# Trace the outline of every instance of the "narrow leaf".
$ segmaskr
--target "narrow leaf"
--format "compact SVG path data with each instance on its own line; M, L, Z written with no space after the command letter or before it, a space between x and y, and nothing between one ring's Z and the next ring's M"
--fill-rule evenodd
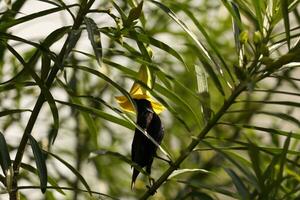
M284 173L284 170L285 164L287 160L287 155L289 148L291 138L291 134L289 134L284 143L283 150L280 156L281 157L280 159L280 163L279 170L277 176L276 185L274 186L278 189L274 189L275 192L274 197L276 197L276 193L277 195L279 189L281 186Z
M38 173L40 180L41 189L42 193L45 193L47 188L47 170L45 158L43 153L39 146L39 145L35 139L30 134L29 138L31 146L34 156L38 172Z
M198 29L202 34L205 38L208 44L211 48L213 51L217 56L223 65L223 66L226 70L230 77L233 82L234 82L234 80L231 72L228 65L226 64L225 60L218 49L217 45L215 44L214 39L210 37L208 33L207 33L205 29L196 18L190 9L188 9L184 6L180 6L180 4L176 7L178 7L178 9L182 10L190 17L193 22L197 27ZM176 3L173 5L175 6L178 4Z
M238 192L241 197L241 199L246 200L250 200L250 195L247 188L244 184L242 179L232 170L228 168L224 169L231 178L232 179L235 186Z
M203 65L203 66L205 69L208 75L210 76L216 87L223 96L225 96L225 94L223 88L219 79L217 75L214 71L212 66L211 66L209 62L207 62L205 58L201 55L203 54L198 53L197 55L200 61Z
M88 184L84 178L79 171L78 171L71 165L63 159L58 156L57 155L50 152L45 151L45 152L53 157L59 161L66 166L69 170L73 172L74 174L80 181L85 187L91 196L92 196L91 190Z
M99 150L92 152L89 157L89 159L93 159L98 156L112 156L117 158L127 163L136 169L143 174L148 175L150 175L147 172L136 163L134 162L129 158L117 152L110 151L106 150Z
M32 68L31 65L36 61L39 56L40 52L38 51L37 50L28 62L25 62L25 61L19 53L11 46L7 44L6 43L7 48L19 61L24 67L38 85L39 86L44 97L49 105L50 108L52 113L54 124L54 135L52 143L54 143L56 137L58 132L59 124L59 119L58 110L55 103L54 99L50 91L45 85L40 78Z
M233 126L241 128L244 128L256 130L271 133L269 134L274 134L284 136L288 136L290 133L291 132L289 132L282 130L270 128L256 126L252 125L244 124L236 124L224 123L220 123L218 124ZM300 139L300 134L292 133L291 134L291 137L298 139Z
M119 118L112 115L99 110L94 108L85 106L83 105L72 103L62 101L58 100L55 101L61 104L67 105L75 109L91 114L101 118L112 122L116 124L118 124L129 129L134 130L134 126L132 126L132 124L125 120Z
M143 0L138 4L138 6L131 9L128 17L124 24L125 27L130 27L132 25L133 21L138 19L141 16L143 4Z
M225 0L221 0L224 5L234 19L234 20L238 26L240 30L241 29L242 31L243 27L242 23L239 17L232 6L230 5L229 1Z
M255 173L258 180L259 185L260 187L260 191L258 192L264 191L264 180L262 175L261 164L260 152L258 147L253 143L250 141L248 141L249 144L248 153L252 163L253 169Z
M192 39L195 43L199 52L204 59L208 61L205 62L212 62L218 66L218 65L214 60L203 44L199 41L196 35L189 29L187 25L178 18L175 13L166 6L163 4L157 1L153 0L150 1L160 8L166 13L182 28ZM222 74L222 71L219 72ZM219 70L221 70L220 68Z
M223 189L214 185L208 185L204 184L199 181L191 183L190 181L176 180L176 182L184 184L192 188L197 189L202 189L200 190L206 189L210 191L231 197L235 199L238 199L238 195L234 192Z
M75 47L77 43L80 38L82 32L81 28L80 30L71 30L68 35L67 42L66 50L62 60L63 60L63 61L67 59L67 57L74 47Z
M281 6L281 10L283 18L285 29L286 38L288 47L290 50L290 24L289 19L288 2L290 1L286 0L281 0L280 3Z
M259 27L258 27L261 33L263 32L263 22L262 11L261 4L260 0L252 0L253 3L255 8L256 18L258 22ZM286 0L282 0L284 1Z
M5 110L0 112L0 117L6 116L7 115L11 115L17 113L28 112L32 112L32 110L26 109L15 109L11 110Z
M101 66L102 56L102 47L100 31L99 30L96 23L95 23L93 19L86 17L84 19L86 26L88 34L88 37L89 39L95 54L97 62L98 62L99 66Z
M195 168L197 169L179 169L172 172L172 174L167 178L170 179L171 179L175 177L176 176L187 173L202 173L206 174L210 173L210 172L204 169L199 169Z
M188 112L193 115L194 119L194 120L200 128L202 126L202 122L198 115L197 115L193 109L188 103L187 101L183 99L178 95L176 94L172 91L166 88L159 84L156 84L155 86L155 90L161 94L165 96L174 102L176 102L177 105L179 105Z
M129 33L129 37L138 41L148 44L150 44L170 54L176 58L185 65L185 63L183 59L178 52L168 45L154 38L149 36L149 35L144 34L135 32L134 31L130 31Z
M7 171L11 165L11 159L10 159L8 147L4 136L0 131L0 164L4 175L8 174L7 173Z
M199 66L195 66L196 77L197 79L198 92L200 100L202 110L204 118L206 121L207 122L211 117L212 111L210 107L210 96L208 88L207 75L205 71Z
M225 158L233 164L246 176L253 186L259 190L259 186L258 186L256 178L251 171L245 170L248 169L251 165L252 167L251 163L240 155L237 154L233 152L227 151L229 152L224 152L224 151L217 147L212 146L212 145L205 141L202 141L202 142L219 153Z
M65 34L69 32L71 28L70 26L66 26L59 28L50 33L42 43L42 46L47 49L55 42L62 38Z
M42 56L41 72L41 80L46 80L49 72L50 72L51 62L51 60L48 54L47 53L43 53Z
M45 10L35 13L29 15L13 20L8 20L2 21L2 23L0 25L0 30L4 30L8 28L10 28L14 26L22 23L27 22L31 20L36 19L40 17L42 17L53 13L58 12L65 9L62 7L55 7L57 8L53 8ZM73 5L68 5L68 9L69 8L76 6L78 4L71 4Z
M62 195L66 195L65 194L62 189L60 189L56 180L50 176L48 176L47 179L48 179L48 183L54 187L55 187L56 191L62 194ZM28 171L37 175L39 174L38 170L32 166L28 164L22 163L21 163L20 167Z

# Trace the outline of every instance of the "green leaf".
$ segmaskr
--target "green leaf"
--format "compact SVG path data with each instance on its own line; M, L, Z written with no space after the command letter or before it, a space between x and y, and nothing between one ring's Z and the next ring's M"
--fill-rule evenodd
M300 121L296 118L290 115L285 113L275 112L262 111L250 110L233 110L231 111L226 112L229 113L253 113L258 115L261 114L275 117L279 119L287 121L293 123L298 126L300 126Z
M10 159L8 147L4 136L0 131L0 164L4 175L8 174L7 173L7 170L10 168L11 164L11 159Z
M265 104L278 105L289 106L296 107L300 107L300 103L291 101L267 101L261 100L263 101L256 100L258 101L254 100L247 100L243 101L236 101L239 102L243 102L256 103Z
M65 26L60 28L59 28L50 33L42 43L41 45L45 48L47 49L53 44L60 39L67 33L70 31L71 27L69 26Z
M159 84L156 84L155 86L155 90L161 94L165 96L171 100L179 106L186 110L188 112L192 114L195 122L196 122L199 127L203 126L202 125L202 122L198 115L197 115L193 109L188 103L187 101L183 99L178 95L176 94L172 91L166 88ZM143 84L142 86L144 87Z
M243 25L239 17L234 9L230 4L228 0L221 0L224 5L234 19L234 20L236 24L239 28L241 30L243 30ZM235 2L238 3L240 2Z
M218 68L218 64L215 61L202 43L198 40L196 35L189 29L187 25L178 18L175 13L166 6L161 3L154 0L151 0L151 2L158 6L160 8L165 12L182 28L191 38L195 43L198 51L199 52L198 56L202 58L201 59L199 59L207 64L210 62L214 63ZM224 96L224 92L221 86L220 88L220 85L222 84L217 84L217 87ZM212 71L213 73L213 69L211 68L212 69L208 69L208 73L210 76ZM214 82L216 77L215 73L213 78ZM222 75L222 71L219 67L219 71ZM211 65L207 65L207 69L209 67L212 67Z
M82 31L81 29L77 30L73 30L73 28L69 33L68 35L66 49L62 59L62 61L65 61L67 58L69 54L73 49L76 45L78 41L80 38Z
M255 8L256 18L258 22L259 27L258 27L261 33L263 32L263 21L262 12L263 10L261 6L262 2L259 0L252 0L253 3Z
M94 149L92 148L98 148L98 129L96 123L93 118L89 114L85 112L81 112L82 115L87 125L87 128L91 136L92 142L94 145L95 146L90 148ZM71 103L76 103L74 104L82 105L82 104L81 100L74 95L74 91L72 91L72 89L65 84L58 78L56 80L66 91L70 96L70 99Z
M241 75L243 76L244 72L243 71L244 67L245 63L245 44L247 43L248 39L248 30L244 30L240 28L237 21L236 22L236 18L232 17L233 21L233 30L235 42L236 50L238 57L238 67L235 67L236 75L241 81L243 78ZM240 13L239 8L237 4L233 2L231 2L231 5L233 10L240 22L242 22ZM243 66L243 69L240 68L242 68Z
M36 61L39 56L39 51L36 51L29 61L27 62L25 62L25 61L22 57L13 47L8 44L6 44L7 48L18 60L24 67L38 85L39 86L44 97L49 105L50 108L52 113L54 123L53 130L54 130L53 135L54 135L52 143L54 143L55 140L58 132L59 126L59 117L58 110L55 103L54 99L50 91L42 81L40 78L32 68L31 65Z
M94 75L101 78L102 79L117 89L130 101L132 105L135 105L133 100L132 99L130 95L125 89L109 78L109 77L97 70L92 69L84 66L66 66L67 68L69 67L74 69L78 69Z
M32 110L28 109L15 109L11 110L8 110L0 111L0 117L6 116L7 115L11 115L17 113L28 112L32 112Z
M41 80L44 80L44 82L47 78L51 68L51 60L48 54L46 53L42 53L42 57L41 72Z
M206 174L211 173L211 172L204 169L200 169L194 168L196 169L180 169L173 171L171 175L167 178L170 179L171 179L175 177L176 176L187 173L202 173Z
M47 179L49 184L53 186L54 188L55 186L56 191L62 194L62 195L66 195L65 194L62 189L60 189L56 180L50 176L48 176ZM29 164L21 163L20 167L30 172L38 175L39 173L37 169L30 165Z
M46 193L45 192L47 188L47 170L45 157L37 142L33 137L34 136L29 135L29 138L31 146L34 156L38 172L38 173L40 180L40 184L42 193Z
M34 82L29 81L25 82L15 82L9 83L3 84L5 85L0 84L0 92L8 91L10 90L14 90L18 88L29 87L33 86L37 86L38 85Z
M140 167L137 163L133 162L130 158L123 155L117 152L110 151L106 150L98 150L93 152L89 155L89 159L93 159L99 156L112 156L118 158L118 159L123 161L127 163L136 169L140 172L145 175L149 175L144 169Z
M190 9L188 9L184 6L181 6L181 4L174 3L174 6L178 7L179 10L183 10L191 19L195 25L196 25L198 29L202 34L205 38L208 44L219 59L229 75L232 81L234 82L234 80L231 72L229 68L229 67L225 61L225 60L218 49L217 45L215 44L214 39L210 37L208 33L207 33L205 29L196 18ZM214 63L217 65L218 65L215 61Z
M143 0L138 4L138 6L131 9L129 15L127 19L124 23L124 27L126 27L126 28L131 26L133 24L134 20L136 20L141 16L143 4Z
M45 151L45 152L53 157L59 161L66 166L69 170L73 172L74 174L80 181L85 187L89 193L90 195L91 197L92 195L91 190L88 184L84 178L80 173L78 170L77 170L71 165L63 159L61 158L57 155L50 152Z
M10 28L16 25L36 19L40 17L42 17L53 13L58 12L65 9L62 7L55 7L57 8L53 8L45 10L35 13L29 15L13 20L7 20L3 21L0 25L0 30L4 30L8 28ZM68 8L70 8L78 5L76 4L71 4L73 5L68 5Z
M182 198L184 200L189 199L193 199L208 200L215 200L212 197L205 193L196 191L192 191L190 192L185 196Z
M284 168L286 164L287 158L287 154L288 152L291 139L291 134L289 134L286 139L284 143L283 149L281 154L280 157L279 168L276 180L276 183L274 191L275 191L274 198L277 196L279 188L281 187L283 177L284 173Z
M242 179L231 169L227 168L225 168L225 170L227 173L231 178L232 179L235 186L241 198L241 199L246 200L250 200L250 195L247 188L244 184Z
M238 56L241 49L241 47L242 43L241 45L240 35L243 30L238 26L238 22L237 22L234 17L233 20L233 30L235 42L235 45L237 50ZM235 14L241 23L241 18L238 6L236 3L232 2L231 3L232 8L235 13Z
M85 106L78 104L66 102L58 100L55 101L61 104L67 105L75 109L91 114L101 118L112 122L116 124L118 124L129 129L134 130L134 126L132 124L127 121L114 116L110 114L104 112L100 110L90 107Z
M96 59L99 65L100 66L101 66L102 56L102 47L100 31L99 30L96 23L95 23L93 19L86 17L84 18L84 22L85 22L88 34L88 37L93 48Z
M288 7L289 1L287 0L280 0L281 10L283 18L285 29L286 38L288 47L289 50L290 48L290 29L289 14Z
M185 185L190 187L194 189L198 189L201 190L205 189L213 192L228 196L235 199L238 199L238 195L234 192L220 188L221 187L217 187L214 185L209 185L199 182L201 181L193 182L180 180L176 180L176 182L185 184Z
M206 121L210 120L212 112L210 104L210 96L208 88L207 75L205 71L199 66L195 66L195 70L197 82L199 96L201 104L203 114Z
M261 168L262 164L261 161L259 148L253 143L249 140L248 139L249 146L248 151L249 157L250 157L254 172L255 172L260 188L260 192L263 191L264 191L264 181Z
M225 96L225 94L222 86L220 81L218 77L214 71L212 67L205 59L202 55L203 54L198 53L197 55L199 59L199 60L202 64L207 73L210 77L214 83L216 87L223 96Z
M113 6L117 11L121 17L121 18L124 24L125 20L126 22L127 17L125 13L122 8L119 7L118 4L116 4L113 0L112 3Z
M133 39L150 45L150 44L170 54L176 58L185 65L186 68L186 66L184 61L183 59L178 52L168 45L148 35L142 33L138 33L133 31L130 31L128 36Z
M41 48L40 45L40 44L30 41L14 35L8 33L0 32L0 39L4 39L17 41L23 43L30 45L39 49ZM6 42L5 45L8 45Z
M212 146L212 145L205 141L200 141L203 143L219 153L226 159L232 163L234 165L247 177L249 182L251 182L252 185L259 190L259 186L258 186L256 178L251 171L246 170L253 165L250 162L240 155L234 152L229 152L231 151L225 152L221 149L217 147Z
M284 136L288 136L290 133L290 132L278 129L262 127L252 125L244 124L236 124L224 123L220 123L218 124L233 126L241 128L244 128L256 130L266 132L273 134ZM292 133L291 132L291 137L298 139L300 139L300 134Z

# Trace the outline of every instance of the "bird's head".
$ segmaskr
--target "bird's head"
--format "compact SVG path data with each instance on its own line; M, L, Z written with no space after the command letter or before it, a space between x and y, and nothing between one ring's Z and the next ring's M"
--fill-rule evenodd
M137 107L138 114L139 113L146 111L150 112L154 112L152 106L151 102L145 99L133 99Z

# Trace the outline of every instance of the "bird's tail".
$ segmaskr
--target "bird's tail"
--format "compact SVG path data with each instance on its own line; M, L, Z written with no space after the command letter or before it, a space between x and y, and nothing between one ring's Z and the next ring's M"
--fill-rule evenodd
M132 179L131 186L131 190L133 190L133 187L134 189L136 179L139 174L139 171L134 168L133 170Z

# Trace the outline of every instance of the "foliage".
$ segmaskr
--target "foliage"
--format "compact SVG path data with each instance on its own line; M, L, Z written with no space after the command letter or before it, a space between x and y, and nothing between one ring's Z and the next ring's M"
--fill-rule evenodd
M28 199L146 199L154 195L154 199L295 199L300 196L299 153L299 84L298 73L300 48L299 37L300 18L298 0L233 0L173 1L169 0L125 1L101 1L87 0L65 2L60 0L46 0L32 1L16 0L0 2L0 106L0 163L2 170L0 174L1 197ZM160 116L165 126L165 136L158 155L164 159L155 159L151 176L155 181L150 186L146 173L130 160L130 147L135 127L135 115L123 111L118 107L115 96L123 95L130 99L129 89L134 80L139 82L137 73L141 65L149 67L153 83L153 88L141 83L166 109ZM138 178L134 190L130 191L131 165L144 174ZM46 22L47 27L55 17L55 25L50 31L37 22ZM45 9L27 11L26 6L37 4ZM30 36L21 31L30 31ZM42 33L35 37L36 32Z

